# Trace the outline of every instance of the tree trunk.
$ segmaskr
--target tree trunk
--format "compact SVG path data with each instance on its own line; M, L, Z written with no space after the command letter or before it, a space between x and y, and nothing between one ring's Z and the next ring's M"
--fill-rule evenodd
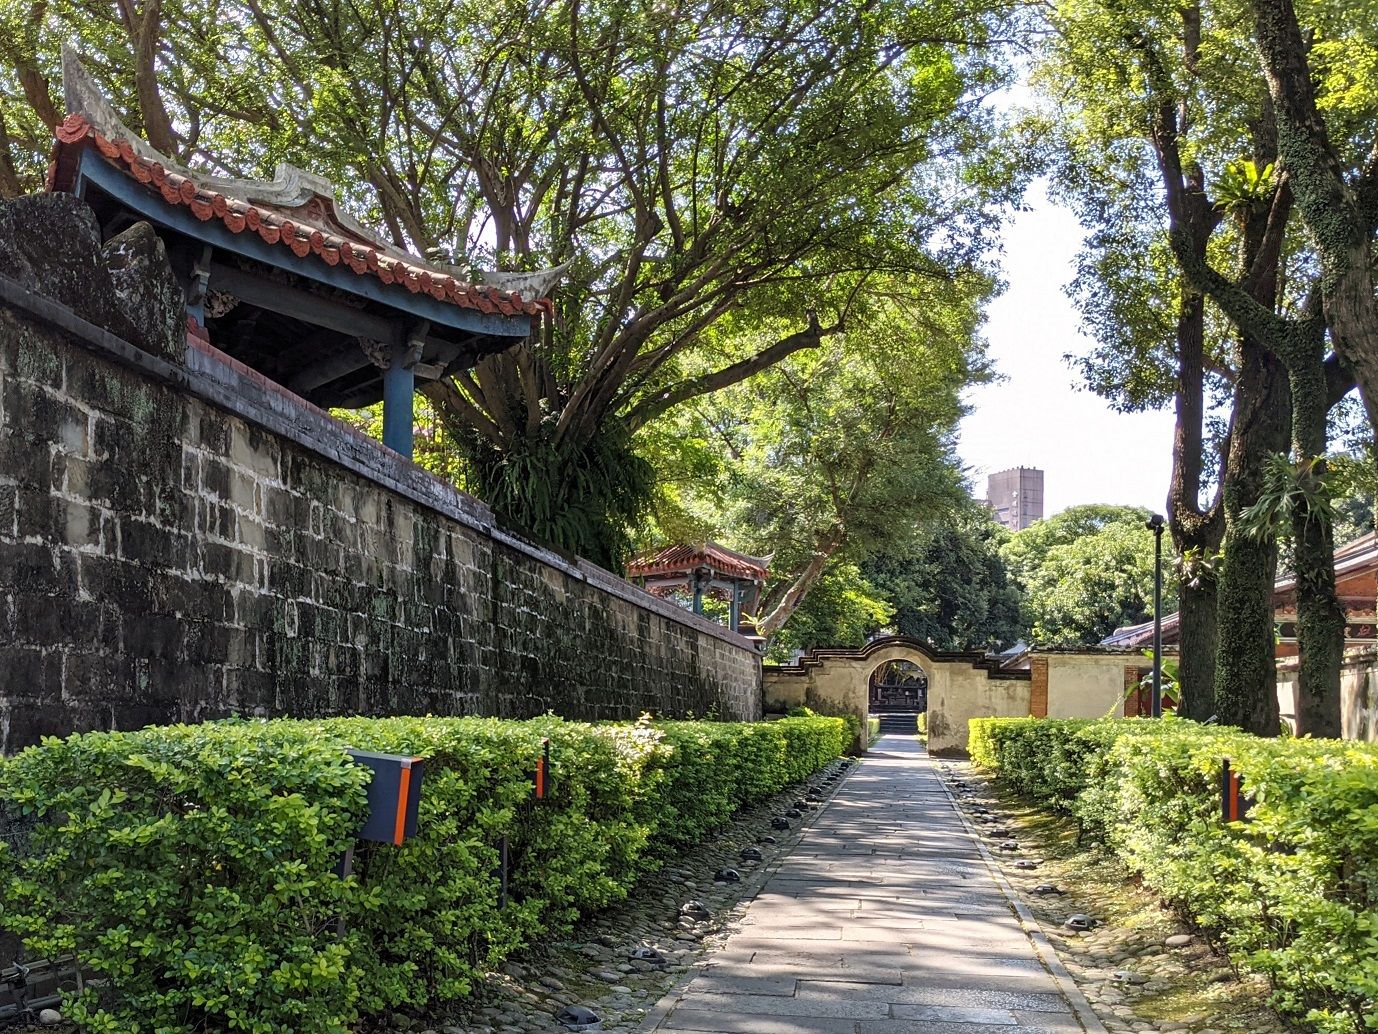
M1378 302L1375 298L1370 239L1372 230L1358 196L1348 183L1329 140L1326 122L1316 103L1315 86L1293 0L1252 0L1255 34L1262 66L1276 113L1279 158L1289 176L1298 208L1313 237L1320 260L1324 310L1336 351L1353 370L1371 421L1378 421ZM1365 172L1366 180L1378 174L1372 167Z
M1179 556L1196 559L1198 563L1185 562L1179 570L1179 659L1178 714L1203 721L1214 713L1214 682L1217 650L1216 591L1214 568L1209 561L1219 547L1224 528L1218 503L1203 513L1200 503L1203 467L1204 377L1204 298L1183 276L1177 330L1178 376L1172 479L1168 502L1169 525ZM1207 232L1201 224L1194 227L1203 257Z
M1214 681L1217 661L1218 639L1217 611L1218 603L1217 583L1214 576L1205 576L1193 583L1185 577L1179 587L1179 677L1177 714L1203 722L1216 713Z
M1335 586L1333 529L1327 512L1315 512L1303 503L1293 513L1294 564L1298 620L1299 666L1298 735L1339 738L1341 734L1340 672L1344 646L1345 616L1337 598ZM1318 347L1311 363L1294 363L1290 371L1294 458L1299 462L1315 459L1314 474L1318 480L1324 473L1328 401L1323 367Z
M1176 332L1177 360L1176 415L1171 482L1168 497L1168 519L1175 546L1183 562L1179 568L1179 662L1178 713L1201 720L1214 714L1214 688L1218 639L1216 570L1213 560L1223 537L1222 490L1218 488L1211 506L1203 509L1201 500L1204 468L1205 300L1202 289L1193 282L1188 266L1206 264L1210 238L1222 215L1206 194L1202 170L1196 162L1184 162L1180 144L1190 122L1188 102L1161 73L1161 66L1145 52L1146 64L1157 101L1150 137L1157 156L1176 252L1180 247L1179 304ZM1184 67L1196 70L1201 37L1200 4L1190 3L1180 8Z
M1218 649L1215 676L1215 709L1220 722L1266 736L1276 736L1279 728L1276 683L1273 594L1277 562L1277 545L1274 537L1261 539L1250 536L1241 525L1240 513L1260 498L1267 456L1286 450L1290 410L1287 375L1279 359L1246 336L1241 347L1241 362L1236 391L1235 416L1223 481L1225 531L1217 584Z
M1378 429L1378 305L1374 297L1374 281L1371 271L1370 248L1365 244L1350 249L1343 261L1334 263L1348 267L1332 281L1325 297L1325 314L1336 352L1347 362L1354 373L1371 423Z
M758 634L769 637L779 630L803 601L810 590L824 571L826 564L843 540L844 534L840 528L832 528L822 537L806 565L788 586L778 603L757 624Z

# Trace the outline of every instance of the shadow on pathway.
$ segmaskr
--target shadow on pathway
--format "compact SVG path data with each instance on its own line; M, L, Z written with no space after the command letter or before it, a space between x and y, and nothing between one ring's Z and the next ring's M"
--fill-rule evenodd
M914 737L885 736L850 774L793 852L779 866L748 909L744 923L697 977L661 1004L646 1030L714 1032L723 1034L1061 1034L1084 1031L1055 976L1047 968L938 778L935 764Z

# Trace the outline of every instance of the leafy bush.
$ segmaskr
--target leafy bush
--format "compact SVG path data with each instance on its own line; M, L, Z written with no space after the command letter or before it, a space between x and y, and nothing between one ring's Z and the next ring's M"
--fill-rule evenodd
M0 825L25 832L0 842L0 922L40 955L74 952L93 981L67 1011L83 1030L125 1034L211 1030L343 1034L364 1016L399 1007L420 1008L467 994L476 974L539 935L564 930L578 915L623 898L640 872L718 829L739 809L777 792L835 758L850 742L849 726L838 718L792 718L761 724L689 722L590 725L547 718L526 721L414 718L209 723L53 739L0 763ZM335 872L364 815L367 771L346 759L345 746L426 758L417 837L400 847L360 844L350 878ZM532 778L545 736L551 743L550 798L533 801ZM499 842L509 844L510 878L507 907L499 907Z
M1353 1034L1378 1027L1378 819L1378 746L1326 740L1270 740L1186 721L977 719L971 722L973 758L1027 795L1077 818L1083 829L1101 837L1151 887L1221 942L1237 962L1270 977L1279 1009L1324 1034ZM1218 772L1227 756L1254 802L1246 824L1221 822Z
M845 722L849 734L848 745L861 745L862 719L854 713L849 712L838 714L830 714L829 717L835 717ZM820 713L806 706L799 705L789 708L787 713L788 717L797 718L807 718L818 717Z

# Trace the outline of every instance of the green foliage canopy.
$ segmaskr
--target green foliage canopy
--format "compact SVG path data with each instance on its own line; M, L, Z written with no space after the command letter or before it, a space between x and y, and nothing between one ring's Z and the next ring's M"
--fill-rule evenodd
M955 456L956 428L963 411L962 388L989 375L977 331L981 301L990 286L986 279L974 277L937 279L904 291L896 284L888 297L857 304L846 333L818 348L797 353L754 379L699 403L675 418L677 455L696 464L704 451L682 443L701 440L720 458L720 466L684 476L670 508L670 520L679 528L701 526L732 546L757 554L771 553L773 578L757 619L768 634L779 630L825 574L909 538L917 524L949 513L964 496ZM771 326L737 327L735 315L729 334L771 336ZM838 631L852 639L858 626Z
M1012 535L1000 552L1012 576L1023 587L1025 615L1033 642L1044 645L1068 646L1098 643L1119 626L1141 623L1151 617L1154 565L1154 534L1145 526L1150 512L1141 508L1093 504L1073 507ZM1171 574L1174 561L1169 541L1164 543L1164 613L1176 607Z
M795 651L821 647L858 647L864 645L870 635L883 630L891 623L895 610L881 590L871 583L854 563L839 563L823 573L789 619L770 640L767 660L776 663L787 662Z
M920 526L911 543L873 555L864 566L868 577L894 609L893 627L899 634L925 640L937 649L954 651L999 648L1011 645L1027 634L1021 615L1021 592L1008 573L1000 548L1010 537L985 507L978 504L958 508L949 516Z
M555 293L556 315L540 337L425 390L463 448L476 485L513 518L557 544L614 564L653 486L638 465L632 436L645 424L685 402L730 386L844 331L859 301L977 267L1000 204L1021 172L1015 157L988 145L998 126L985 97L1008 76L997 40L1009 25L1010 9L976 0L916 5L902 0L832 4L625 0L544 0L518 5L456 0L302 4L273 0L175 0L114 8L82 0L5 5L0 39L0 192L35 187L59 109L55 96L59 44L75 43L119 111L160 150L197 167L261 176L282 159L334 178L346 206L395 240L469 275L475 267L527 270L569 263L568 282Z

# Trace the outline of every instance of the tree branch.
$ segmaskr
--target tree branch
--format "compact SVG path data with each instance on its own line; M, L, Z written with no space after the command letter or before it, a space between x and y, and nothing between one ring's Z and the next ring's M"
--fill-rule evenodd
M449 381L442 379L420 383L419 391L434 404L442 415L460 419L464 425L478 432L499 450L503 449L506 444L499 428Z
M841 320L827 328L821 327L815 313L809 312L807 328L783 338L755 355L709 374L683 381L645 399L633 406L624 419L629 429L633 431L680 403L689 399L714 392L748 378L782 360L792 353L821 344L823 338L843 332L844 324Z
M1327 397L1327 411L1339 403L1357 384L1355 376L1337 354L1331 354L1323 363Z
M1196 254L1186 233L1175 228L1169 231L1169 239L1174 253L1183 270L1194 285L1208 295L1212 300L1241 331L1264 343L1272 342L1290 333L1294 328L1289 321L1255 299L1245 288L1222 275L1205 259Z

